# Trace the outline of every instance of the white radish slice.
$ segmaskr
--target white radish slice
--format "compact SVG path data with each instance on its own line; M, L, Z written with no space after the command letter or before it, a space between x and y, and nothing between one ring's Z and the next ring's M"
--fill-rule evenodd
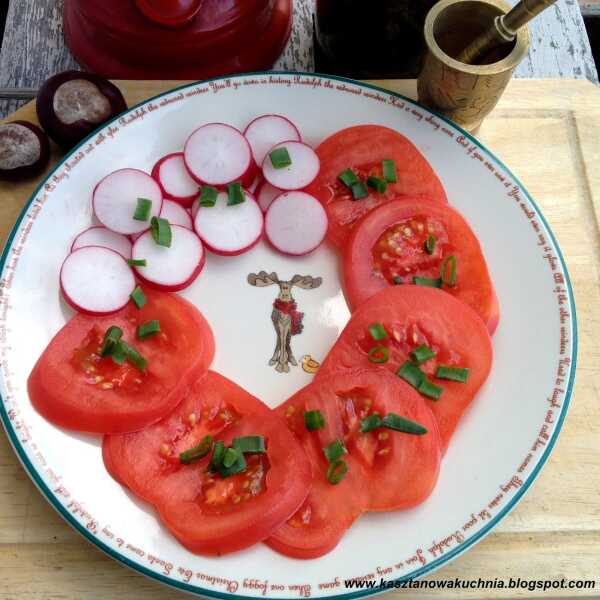
M141 235L133 246L132 255L133 260L146 260L146 266L134 266L135 271L141 279L150 285L166 291L178 291L190 286L203 269L205 262L205 255L203 246L201 241L195 233L184 227L177 225L171 225L172 238L170 247L161 246L156 243L150 231Z
M239 204L228 206L228 193L220 192L217 197L215 205L211 207L200 207L196 215L194 225L196 231L209 250L216 254L232 256L241 254L249 250L258 243L262 235L264 222L262 212L253 196L246 191L246 200Z
M71 253L63 263L60 274L60 285L65 300L77 311L94 315L105 315L118 311L126 305L136 285L134 274L124 258L113 250L95 245L78 249Z
M93 226L80 233L75 239L71 247L71 252L83 247L94 246L98 246L108 248L118 253L126 259L130 259L132 245L130 241L126 236L114 232L103 226Z
M321 203L313 196L303 192L296 191L282 194L273 201L268 210L265 219L265 231L268 240L274 248L285 254L298 256L308 254L317 248L324 240L328 226L328 220L326 212Z
M133 218L140 198L151 200L152 204L149 218L159 215L162 207L162 191L159 185L151 176L140 170L129 168L114 171L100 181L93 192L93 207L95 215L104 226L115 232L127 235L139 233L149 228L150 220L146 221L137 220Z
M259 205L262 211L266 213L269 207L274 200L283 193L280 189L276 188L266 181L264 181L257 190L256 194L256 198Z
M192 133L186 142L184 152L184 157L186 166L191 175L197 182L214 186L221 186L250 177L254 178L255 167L252 161L252 155L250 145L241 132L231 126L220 123L212 123L201 127ZM252 182L244 182L248 185Z
M152 171L152 176L161 186L164 198L177 202L186 208L190 206L198 195L199 191L199 186L191 177L185 165L184 157L184 153L173 153L164 157L157 162Z
M163 202L162 209L160 215L164 219L168 220L171 225L177 225L182 226L190 230L193 230L193 222L189 212L178 203L174 201L165 199Z
M253 120L247 127L244 134L252 149L253 156L257 165L261 165L270 149L281 142L293 140L297 141L301 141L301 136L296 126L288 119L280 115L268 114L259 117Z
M271 185L282 190L298 190L304 188L314 181L318 174L320 169L320 161L317 155L311 147L301 142L293 141L288 141L277 145L270 149L263 162L262 167L264 177ZM291 161L291 165L283 168L276 169L273 165L270 156L271 152L282 148L286 148L289 154Z

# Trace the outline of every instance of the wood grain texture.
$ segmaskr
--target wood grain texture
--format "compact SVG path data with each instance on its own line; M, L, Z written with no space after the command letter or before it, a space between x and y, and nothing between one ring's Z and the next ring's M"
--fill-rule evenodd
M439 598L527 598L533 600L545 598L600 597L598 562L600 543L600 460L600 275L600 171L596 168L600 160L600 90L584 81L538 81L514 80L478 133L480 138L515 172L543 210L561 245L571 276L577 302L580 346L577 379L570 411L554 451L535 484L513 512L487 538L463 556L427 579L438 581L480 578L487 580L515 578L530 579L596 579L596 590L552 590L547 592L504 589L482 590L399 590L391 593L397 600ZM37 491L18 462L4 435L0 435L0 600L101 600L118 596L133 600L184 600L187 596L163 587L118 565L88 544L58 516ZM0 183L0 240L4 241L19 211L38 182L30 181L17 186ZM131 105L174 86L176 82L117 82ZM378 82L408 96L415 97L415 81ZM11 118L36 119L32 105L27 105ZM55 148L53 160L59 156Z

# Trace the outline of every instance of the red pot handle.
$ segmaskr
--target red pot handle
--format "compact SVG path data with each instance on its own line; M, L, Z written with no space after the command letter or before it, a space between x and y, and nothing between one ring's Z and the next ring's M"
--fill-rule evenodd
M135 0L136 6L144 16L153 22L161 26L171 28L176 28L185 27L194 20L200 10L203 0Z

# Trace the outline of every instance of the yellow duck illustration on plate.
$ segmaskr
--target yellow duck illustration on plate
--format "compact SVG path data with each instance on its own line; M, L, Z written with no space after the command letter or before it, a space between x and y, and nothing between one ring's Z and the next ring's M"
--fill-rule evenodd
M316 373L319 367L320 367L320 363L312 358L310 355L304 355L301 360L302 367L305 372L312 374Z

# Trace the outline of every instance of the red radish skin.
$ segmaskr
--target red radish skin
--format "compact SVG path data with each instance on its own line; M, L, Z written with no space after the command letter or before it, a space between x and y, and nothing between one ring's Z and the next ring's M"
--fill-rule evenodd
M262 163L263 176L270 184L279 189L287 191L291 191L303 189L312 183L318 175L320 170L320 162L319 158L313 149L309 146L301 142L293 141L287 141L274 146L269 152ZM292 161L290 166L278 169L273 166L270 156L271 152L282 148L286 148Z
M127 259L131 258L131 253L132 245L130 240L125 236L112 231L103 226L93 226L80 233L75 239L71 247L71 252L83 247L98 246L108 248L120 254L123 258Z
M162 189L163 198L176 202L185 208L189 208L198 196L199 192L199 187L197 183L191 176L186 168L183 153L174 153L166 156L159 160L155 165L152 171L151 176L155 179Z
M288 119L282 115L268 114L256 118L246 128L244 134L252 149L253 158L257 165L262 165L266 156L271 148L282 142L294 140L301 141L301 136L297 127Z
M275 199L270 206L265 217L265 233L268 241L275 249L284 254L294 256L302 256L310 253L317 249L324 240L327 232L328 222L326 211L318 200L312 196L300 191L284 193Z
M205 264L205 252L201 241L195 233L184 227L176 225L171 225L172 239L171 247L158 246L149 231L141 235L135 243L132 250L132 259L137 260L144 259L148 262L146 267L133 267L139 279L151 287L165 291L173 292L180 291L190 286L200 274Z
M45 169L48 164L50 156L49 142L45 133L37 126L26 121L14 121L0 125L0 179L13 180L25 179L36 175Z
M266 181L263 181L261 185L257 189L256 194L256 198L259 205L262 211L266 213L272 202L279 196L284 193L281 189L276 188Z
M171 225L178 225L190 230L193 230L193 221L189 212L178 203L174 201L165 199L163 202L160 217L168 220ZM136 236L136 238L140 236Z
M64 260L60 273L60 286L64 299L73 309L84 314L101 316L111 314L120 310L126 305L136 285L135 278L131 269L121 255L110 249L97 246L89 246L74 251Z

